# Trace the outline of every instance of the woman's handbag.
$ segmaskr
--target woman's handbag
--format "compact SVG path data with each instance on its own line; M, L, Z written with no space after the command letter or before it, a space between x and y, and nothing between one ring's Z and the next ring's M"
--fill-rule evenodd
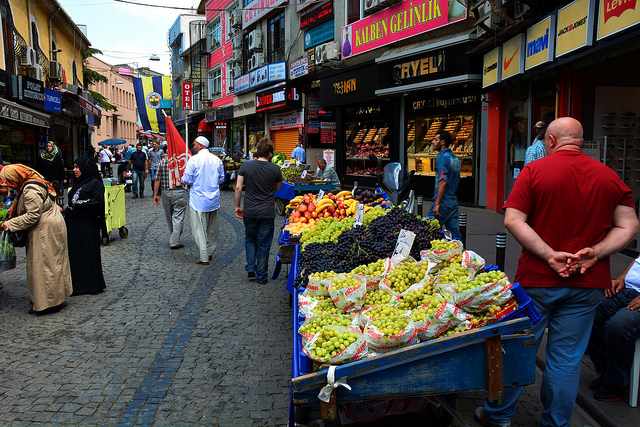
M24 247L26 244L28 236L27 234L27 230L17 230L19 231L11 232L9 230L8 235L9 239L14 248L17 247Z

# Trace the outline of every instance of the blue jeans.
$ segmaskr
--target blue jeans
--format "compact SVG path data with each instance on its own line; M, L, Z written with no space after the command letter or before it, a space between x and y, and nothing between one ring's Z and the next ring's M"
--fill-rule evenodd
M443 226L450 231L454 240L461 240L461 235L459 229L459 208L457 204L454 206L446 206L441 203L439 211L440 215L439 217L434 217L433 212L435 201L431 206L431 207L426 217L432 217L438 220L441 226Z
M138 196L138 182L139 184L139 195L144 197L144 183L146 175L144 170L141 171L134 169L132 171L132 177L133 181L132 190L134 196Z
M531 331L536 337L536 352L539 347L545 328L548 326L546 354L546 365L542 381L540 395L543 406L542 416L540 422L540 426L569 426L577 395L581 361L587 346L596 309L603 296L604 290L599 289L564 287L528 287L524 288L543 319L539 323L531 327ZM505 388L502 406L495 401L485 399L485 413L494 420L501 422L509 422L514 414L517 402L524 386Z
M268 264L270 248L273 239L274 231L274 218L245 218L243 220L245 228L245 239L246 261L247 263L245 267L246 271L255 271L256 275L257 282L266 282L268 277Z
M155 177L157 172L157 168L155 169L150 169L150 172L152 185L153 187L153 182L155 181Z
M630 369L635 347L635 340L640 337L640 311L627 309L628 304L634 299L640 295L637 291L625 287L620 293L609 298L604 298L597 308L588 348L587 350L598 374L604 375L606 382L614 386L625 387L630 384Z

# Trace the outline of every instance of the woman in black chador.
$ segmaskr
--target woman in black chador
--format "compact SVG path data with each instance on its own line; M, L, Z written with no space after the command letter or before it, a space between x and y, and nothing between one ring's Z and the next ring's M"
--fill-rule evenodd
M65 212L65 219L67 227L68 246L73 288L72 296L90 293L94 295L104 291L106 287L102 269L100 247L100 231L105 209L104 192L104 185L94 160L84 156L75 160L74 171L76 183L68 193L68 206Z

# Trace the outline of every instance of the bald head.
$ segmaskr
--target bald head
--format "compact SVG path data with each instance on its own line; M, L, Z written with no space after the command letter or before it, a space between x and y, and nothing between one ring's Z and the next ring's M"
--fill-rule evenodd
M555 120L550 123L546 131L545 139L544 139L547 155L561 149L566 150L580 150L583 142L583 129L581 123L575 119L570 117L563 117Z

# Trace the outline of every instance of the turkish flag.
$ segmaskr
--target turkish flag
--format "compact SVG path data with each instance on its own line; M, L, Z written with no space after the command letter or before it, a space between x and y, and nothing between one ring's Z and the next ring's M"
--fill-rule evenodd
M170 179L169 188L174 188L177 186L181 186L181 179L186 167L187 161L191 156L191 152L189 151L185 142L174 125L169 117L165 117L166 128L168 164Z

